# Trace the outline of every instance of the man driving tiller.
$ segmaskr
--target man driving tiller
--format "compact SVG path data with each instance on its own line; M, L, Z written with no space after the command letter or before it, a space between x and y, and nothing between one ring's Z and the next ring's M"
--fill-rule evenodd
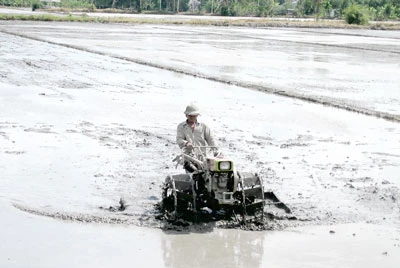
M214 156L217 157L221 155L221 154L218 150L215 138L212 133L209 127L205 123L197 121L200 114L198 107L194 104L189 104L186 108L184 112L186 120L178 125L177 130L176 142L185 154L194 155L193 146L210 146L215 147L213 150ZM183 166L186 171L191 172L196 171L199 167L193 162L189 160L185 160ZM202 154L206 155L205 148Z

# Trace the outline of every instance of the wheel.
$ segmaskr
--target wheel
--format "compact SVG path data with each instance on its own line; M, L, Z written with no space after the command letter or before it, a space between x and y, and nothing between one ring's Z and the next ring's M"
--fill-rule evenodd
M165 183L162 194L162 207L164 211L167 215L166 216L168 220L175 221L177 218L177 204L178 200L177 199L177 195L174 180L169 176L168 176Z

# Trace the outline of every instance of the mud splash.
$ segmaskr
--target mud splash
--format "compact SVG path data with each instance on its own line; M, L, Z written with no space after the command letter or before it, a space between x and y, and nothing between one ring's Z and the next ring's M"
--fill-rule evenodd
M299 218L292 215L279 215L272 213L266 213L263 220L248 217L246 221L239 215L235 218L231 220L208 221L198 222L194 222L181 219L175 221L171 221L165 218L161 213L158 205L154 206L153 210L147 211L143 214L136 213L132 213L121 202L115 206L103 206L99 207L99 214L94 214L52 211L33 207L19 203L12 203L13 207L19 210L31 214L51 218L58 220L65 221L89 224L129 225L144 227L157 228L165 231L186 232L208 232L214 229L237 229L249 231L264 231L283 230L290 227L303 226L317 223L311 219Z
M125 213L122 212L118 213L109 213L108 215L102 214L88 214L67 212L47 211L46 210L32 207L18 203L12 203L13 206L21 211L35 215L42 216L64 221L76 222L92 224L100 224L123 225L130 225L150 227L157 228L161 228L161 223L151 220L152 215L144 215ZM102 208L101 210L107 210L112 211L111 207L106 209Z
M48 217L60 220L76 222L91 223L119 224L129 224L129 219L125 219L121 217L115 217L117 216L112 217L100 216L90 215L86 214L74 213L52 212L39 209L20 204L15 203L11 204L16 208L24 212L30 213L35 215Z

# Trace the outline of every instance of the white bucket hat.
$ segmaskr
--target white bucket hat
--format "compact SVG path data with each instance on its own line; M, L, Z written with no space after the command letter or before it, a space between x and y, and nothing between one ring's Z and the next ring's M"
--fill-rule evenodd
M191 104L187 106L186 107L186 108L184 112L187 115L198 115L200 114L199 109L195 104Z

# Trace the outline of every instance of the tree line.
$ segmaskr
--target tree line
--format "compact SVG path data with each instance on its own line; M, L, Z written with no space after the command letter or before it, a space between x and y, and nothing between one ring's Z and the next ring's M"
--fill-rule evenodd
M179 13L202 14L212 14L226 16L256 16L263 17L282 16L305 17L313 16L317 18L340 18L351 8L367 14L368 18L374 20L395 20L400 18L400 0L0 0L0 5L7 6L29 6L40 1L40 6L53 6L70 9L84 8L87 9L119 9L132 12L137 12L173 14Z

